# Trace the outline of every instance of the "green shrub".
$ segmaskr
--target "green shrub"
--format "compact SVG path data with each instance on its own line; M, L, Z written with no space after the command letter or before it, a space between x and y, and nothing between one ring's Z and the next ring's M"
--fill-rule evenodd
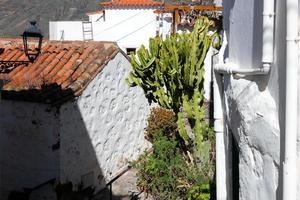
M207 183L202 183L204 184L193 186L188 192L188 200L209 200L211 199L210 190L210 185Z
M189 199L195 199L194 196L209 196L209 191L205 190L206 193L201 193L198 195L199 191L202 192L202 190L197 190L193 191L194 186L200 186L210 181L209 178L203 175L200 169L192 163L187 162L184 158L176 140L173 138L168 138L165 136L157 134L154 138L153 148L154 148L153 153L145 153L140 157L138 161L132 165L137 169L138 183L139 188L144 191L151 194L156 199L164 200L173 199L187 199L189 194ZM204 197L203 200L207 200Z

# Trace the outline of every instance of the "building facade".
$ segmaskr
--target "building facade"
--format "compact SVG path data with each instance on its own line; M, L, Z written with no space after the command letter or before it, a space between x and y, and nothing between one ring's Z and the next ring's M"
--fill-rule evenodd
M168 35L171 33L172 15L167 13L163 15L155 13L156 10L161 8L164 4L151 0L135 1L137 0L130 1L116 0L118 1L105 2L100 4L101 10L96 12L88 13L89 18L89 22L75 21L66 21L50 22L49 27L49 33L50 40L84 40L107 41L113 41L117 42L121 49L128 53L134 51L142 45L148 46L149 37L154 37L157 35Z
M161 1L149 0L111 0L113 1L100 3L100 9L99 11L87 13L89 20L87 21L53 21L49 23L49 34L50 40L64 41L73 40L116 41L122 50L128 54L131 52L135 52L141 45L148 46L150 38L157 36L165 37L182 30L191 30L193 26L187 22L188 14L192 11L203 11L207 10L214 11L221 11L221 1L209 2L199 2L185 2L175 3L168 2L162 3Z
M300 194L297 170L299 166L299 127L299 107L297 101L297 93L298 80L297 68L299 68L298 60L292 64L290 64L295 57L299 49L290 50L292 45L297 45L297 39L289 34L298 33L298 1L261 1L257 0L243 1L228 0L223 2L224 42L219 58L219 65L215 65L215 73L219 78L218 86L223 110L225 133L220 139L221 143L219 147L225 151L218 155L223 161L225 174L219 173L220 184L227 183L224 187L218 187L224 190L226 195L219 195L218 199L265 200L300 199ZM291 143L286 142L293 138ZM290 85L291 80L295 81Z
M108 182L121 171L128 166L128 162L137 158L149 146L143 134L149 109L148 102L140 88L130 88L125 81L131 67L129 60L114 42L49 42L45 41L42 52L34 64L22 65L0 72L0 78L4 82L1 94L0 108L2 116L0 120L1 172L0 181L1 199L14 199L12 195L30 195L30 199L56 199L57 185L72 183L74 191L91 187L97 192ZM1 39L0 46L4 50L0 56L1 60L19 60L26 59L19 40Z

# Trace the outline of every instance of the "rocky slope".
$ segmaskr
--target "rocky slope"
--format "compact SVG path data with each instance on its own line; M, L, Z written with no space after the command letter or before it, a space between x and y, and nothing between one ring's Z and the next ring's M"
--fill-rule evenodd
M0 0L0 36L16 36L20 35L23 31L28 21L33 20L37 20L38 23L43 32L46 37L48 36L48 27L49 21L62 20L81 20L85 18L85 12L92 10L97 10L99 0Z
M93 11L99 9L99 2L109 0L0 0L0 37L15 37L20 35L30 20L36 20L38 23L45 36L48 37L48 31L49 21L67 20L80 20L87 19L86 12ZM185 3L191 0L165 0L165 2L178 2ZM199 0L205 3L211 0Z

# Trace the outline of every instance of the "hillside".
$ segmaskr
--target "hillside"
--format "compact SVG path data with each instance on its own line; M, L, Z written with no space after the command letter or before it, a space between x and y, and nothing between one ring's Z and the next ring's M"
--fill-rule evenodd
M21 34L25 27L28 22L33 19L37 20L41 29L46 37L48 36L48 27L49 21L62 20L81 20L85 18L85 12L92 10L97 10L98 6L98 0L0 0L0 36L17 36Z
M37 21L46 38L48 36L48 31L49 21L67 20L80 20L87 19L86 12L93 11L99 9L99 2L102 0L0 0L0 37L6 37L19 36L23 31L28 22L33 19ZM188 2L188 0L178 0L178 2ZM165 0L165 2L174 2L174 0ZM209 0L202 0L205 1L211 1Z

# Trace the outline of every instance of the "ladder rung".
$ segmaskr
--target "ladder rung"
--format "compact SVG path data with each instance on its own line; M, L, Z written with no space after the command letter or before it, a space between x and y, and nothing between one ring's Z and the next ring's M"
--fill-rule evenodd
M84 41L88 41L93 40L93 29L92 22L87 21L83 21L85 22L82 22L83 35L83 39Z

